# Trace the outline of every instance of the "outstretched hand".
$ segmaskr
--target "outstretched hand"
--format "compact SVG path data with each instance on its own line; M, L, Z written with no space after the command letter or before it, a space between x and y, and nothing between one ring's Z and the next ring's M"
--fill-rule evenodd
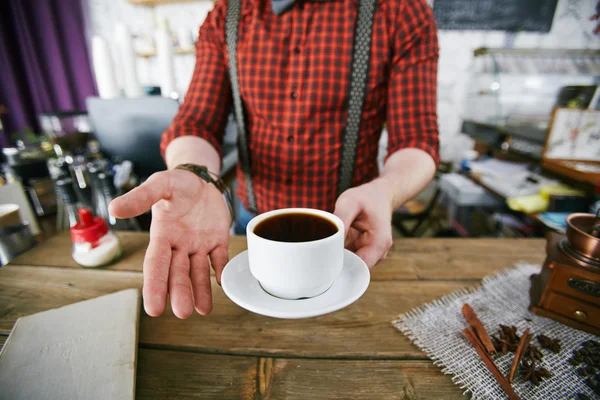
M209 314L212 310L210 263L215 271L217 282L220 282L222 271L228 261L228 246L231 217L227 206L219 190L211 184L205 182L191 172L182 170L172 170L155 173L145 183L111 202L110 211L115 218L129 218L142 214L152 207L152 221L150 231L150 241L144 261L143 272L144 277L143 290L144 309L151 316L160 316L164 310L168 293L173 311L176 316L183 319L188 318L194 310L203 315Z

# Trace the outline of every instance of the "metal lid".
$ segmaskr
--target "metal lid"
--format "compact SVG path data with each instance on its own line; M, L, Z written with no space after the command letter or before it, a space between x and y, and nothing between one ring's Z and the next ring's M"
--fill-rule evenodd
M595 259L600 259L600 238L597 238L591 235L591 230L595 223L596 216L592 214L576 213L569 215L566 220L567 222L567 238L569 243L573 249L587 257Z

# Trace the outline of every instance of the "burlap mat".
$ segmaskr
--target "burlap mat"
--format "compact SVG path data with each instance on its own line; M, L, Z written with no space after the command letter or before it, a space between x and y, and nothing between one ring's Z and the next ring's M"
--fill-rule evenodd
M594 394L576 373L576 368L568 363L574 349L578 349L582 342L592 339L598 341L599 337L574 329L550 319L540 317L528 311L530 282L529 277L540 270L540 266L523 264L493 276L484 277L481 287L456 292L404 314L394 321L393 325L405 334L441 368L443 373L451 375L453 382L472 395L472 399L501 399L507 397L474 349L463 336L461 331L468 326L460 310L466 302L471 305L490 334L496 334L500 324L516 326L520 335L528 326L534 334L544 334L552 338L561 339L562 351L557 355L543 348L543 360L538 365L545 366L554 376L544 381L537 387L529 382L524 382L521 376L516 376L513 386L522 399L566 399L575 398L575 393L585 393L591 398L596 398ZM494 356L494 360L502 372L507 376L515 354L510 352L506 355ZM535 337L532 342L540 347Z

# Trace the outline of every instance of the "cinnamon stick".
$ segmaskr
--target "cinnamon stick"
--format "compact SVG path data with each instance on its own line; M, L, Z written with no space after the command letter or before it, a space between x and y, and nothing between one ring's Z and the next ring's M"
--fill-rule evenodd
M529 334L529 328L527 328L522 335L517 347L512 365L508 377L508 382L512 383L518 367L525 352L530 343L533 336Z
M495 348L487 332L472 307L468 304L464 304L462 308L462 312L467 322L474 331L477 336L485 348L488 354L496 354Z
M520 400L520 397L516 393L508 381L500 371L483 345L476 335L473 328L466 328L462 332L470 343L471 343L486 366L508 396L510 400Z

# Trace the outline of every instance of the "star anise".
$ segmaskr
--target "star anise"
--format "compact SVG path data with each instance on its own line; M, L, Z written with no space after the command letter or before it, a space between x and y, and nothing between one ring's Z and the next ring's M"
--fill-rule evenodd
M525 381L529 381L538 387L542 380L549 378L553 375L545 368L540 368L536 369L535 361L522 360L520 370L522 374Z
M510 343L505 339L496 336L492 336L492 341L497 352L499 353L506 354L510 351L511 352L515 352L517 348L517 345Z
M525 349L524 356L522 356L526 359L533 360L537 360L541 361L543 357L543 355L541 351L534 345L530 344L526 350Z
M500 325L497 336L492 336L492 341L497 352L499 353L506 354L510 351L511 352L516 352L520 338L520 336L516 333L518 329L514 326L510 326Z
M510 326L500 325L501 330L500 337L504 336L508 339L509 343L515 344L519 344L518 343L520 339L520 336L517 335L517 328L514 326Z
M558 339L551 339L550 337L543 335L537 335L538 342L539 342L542 347L543 348L547 349L557 354L561 351L561 347L560 340Z

